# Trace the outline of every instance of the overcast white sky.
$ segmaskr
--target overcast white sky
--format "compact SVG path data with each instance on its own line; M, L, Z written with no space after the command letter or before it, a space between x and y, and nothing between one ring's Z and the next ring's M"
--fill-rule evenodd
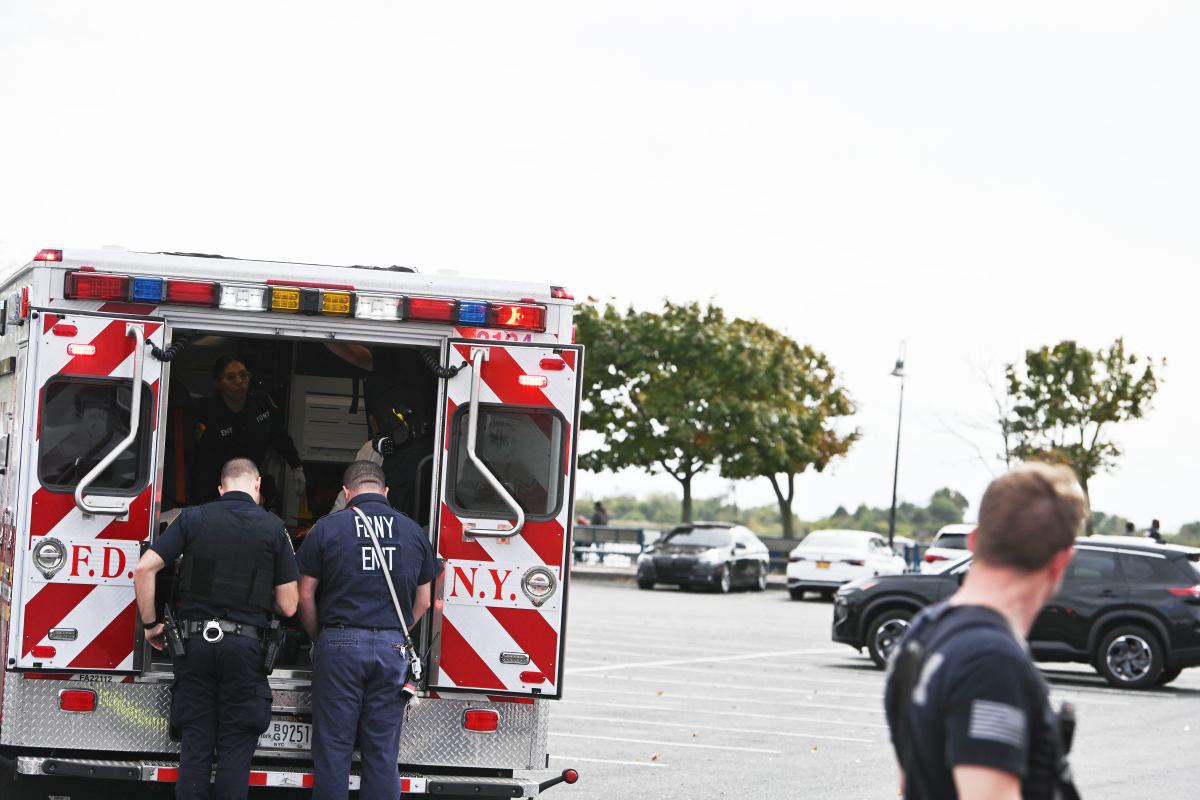
M1200 6L1194 3L597 2L589 3L212 2L200 4L7 1L0 8L0 259L6 267L48 246L183 250L301 261L398 264L498 277L544 278L589 295L652 307L663 298L713 300L735 314L758 317L829 353L859 404L863 441L834 470L799 481L798 513L812 517L861 502L889 502L898 384L889 374L901 338L908 341L908 371L900 497L922 502L939 486L955 487L976 503L990 474L962 433L994 452L991 435L971 432L992 410L982 371L1021 357L1024 349L1070 337L1096 348L1122 335L1134 351L1169 357L1166 381L1148 420L1115 431L1128 454L1117 472L1093 482L1094 507L1171 527L1200 517L1195 488L1200 355L1195 274L1200 257L1200 103ZM631 475L581 476L580 490L595 494L674 487L674 481ZM773 501L762 481L738 487L741 504ZM729 490L715 476L698 486L701 496Z

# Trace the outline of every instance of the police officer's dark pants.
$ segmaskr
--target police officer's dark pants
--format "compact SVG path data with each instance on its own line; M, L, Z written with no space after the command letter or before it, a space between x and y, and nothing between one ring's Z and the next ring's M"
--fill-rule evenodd
M219 643L210 644L197 634L188 639L185 656L175 665L177 679L172 706L172 721L182 734L180 767L175 798L227 800L247 798L251 758L259 736L270 725L271 691L260 665L260 645L257 639L227 633ZM217 760L215 780L211 780L214 749Z
M404 708L402 690L408 667L402 634L398 631L345 628L330 628L323 631L315 646L312 705L313 719L314 800L341 800L347 797L352 754L357 736L361 754L361 800L395 800L401 795L397 761Z

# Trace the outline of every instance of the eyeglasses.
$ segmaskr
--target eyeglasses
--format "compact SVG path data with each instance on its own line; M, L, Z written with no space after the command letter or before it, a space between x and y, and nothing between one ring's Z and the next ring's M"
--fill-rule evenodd
M242 371L234 373L223 374L222 379L229 382L234 382L249 381L251 377L251 373L247 371Z

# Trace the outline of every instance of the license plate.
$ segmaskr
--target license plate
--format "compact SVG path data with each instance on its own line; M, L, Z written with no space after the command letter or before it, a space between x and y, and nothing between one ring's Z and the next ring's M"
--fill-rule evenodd
M815 566L819 569L829 569L832 563L828 561L817 561Z
M311 749L311 736L312 727L310 723L278 720L272 720L270 727L260 737L258 743L258 749L300 749L307 750Z

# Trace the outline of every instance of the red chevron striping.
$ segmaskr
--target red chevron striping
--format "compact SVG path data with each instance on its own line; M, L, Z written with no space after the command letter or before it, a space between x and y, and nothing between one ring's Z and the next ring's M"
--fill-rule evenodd
M441 668L458 687L502 690L506 688L503 683L482 660L467 640L461 635L447 617L442 618L442 644L440 662Z
M438 542L438 552L443 558L451 560L468 560L489 562L493 560L480 543L473 540L465 540L463 536L463 524L444 502L441 507L440 524Z
M448 452L450 445L451 435L453 428L454 415L458 405L451 399L447 396L446 400L447 406L447 410L445 418L446 422L444 450Z
M577 351L573 350L565 350L560 353L561 357L571 370L576 370L576 359Z
M561 565L563 561L564 547L564 528L555 518L542 522L527 522L522 532L522 536L539 557L544 564L551 565Z
M117 320L107 324L90 343L96 347L95 354L90 356L75 356L60 370L60 374L79 374L99 376L110 376L132 352L134 345L134 339L126 335L127 320ZM147 339L161 326L157 323L145 322L143 326Z
M136 601L132 601L67 665L72 668L93 669L116 669L132 653L135 643L135 633L134 626Z
M106 313L140 316L146 316L157 312L157 306L134 303L112 302L106 302L97 309L101 312Z
M533 662L552 685L557 682L558 635L540 612L532 609L489 607L489 611L518 645L524 653L528 654Z
M46 637L51 629L63 619L91 593L95 586L83 584L52 584L46 584L25 604L24 621L22 632L22 656L28 656L32 649Z
M56 314L47 313L43 315L43 333L50 331L60 318L60 316Z
M133 541L139 541L144 539L148 536L150 517L151 490L148 486L140 495L131 502L128 517L122 521L115 521L109 524L97 535L96 539L107 539Z
M553 404L540 388L521 386L518 379L526 373L510 354L506 348L498 346L491 348L488 360L484 362L482 370L482 379L504 404L543 406L553 407Z
M35 492L32 500L30 526L30 541L33 537L47 535L76 507L72 493L60 493L52 492L40 487Z

